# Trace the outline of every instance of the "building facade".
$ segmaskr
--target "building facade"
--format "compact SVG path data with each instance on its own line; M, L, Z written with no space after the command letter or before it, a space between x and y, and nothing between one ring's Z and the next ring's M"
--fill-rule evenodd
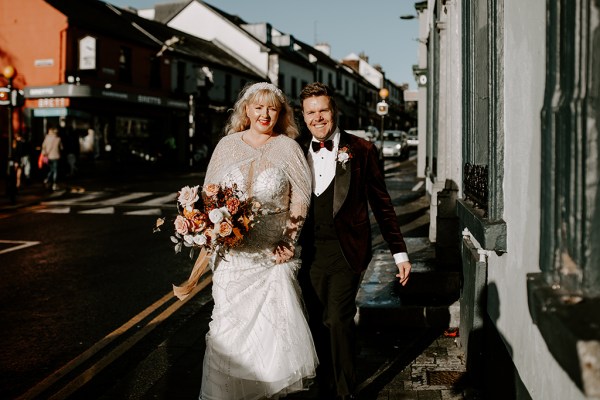
M469 372L485 391L485 398L512 399L583 399L600 397L600 313L593 311L600 303L600 282L598 209L598 74L600 70L600 3L590 0L522 1L428 0L426 7L427 75L426 176L433 207L437 207L431 234L440 249L457 242L464 280L461 295L460 341L467 351Z

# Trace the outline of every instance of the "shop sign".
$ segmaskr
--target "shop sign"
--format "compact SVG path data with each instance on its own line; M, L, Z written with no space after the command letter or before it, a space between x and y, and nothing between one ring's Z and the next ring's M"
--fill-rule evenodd
M39 98L41 99L37 99L37 107L40 108L49 108L64 107L68 107L70 103L70 99L68 98Z

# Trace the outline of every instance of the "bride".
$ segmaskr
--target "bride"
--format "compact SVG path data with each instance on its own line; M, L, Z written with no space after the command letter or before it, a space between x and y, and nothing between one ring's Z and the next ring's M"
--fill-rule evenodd
M299 251L295 246L310 204L311 178L303 152L294 139L299 135L292 111L280 89L271 84L263 82L246 87L240 95L225 129L227 135L217 144L207 169L205 184L214 183L225 185L235 184L250 199L260 203L260 211L254 226L242 245L234 248L222 258L213 257L213 290L214 308L206 340L200 400L220 400L278 398L307 388L307 379L314 378L317 359L310 331L306 321L299 287L296 277L300 266Z

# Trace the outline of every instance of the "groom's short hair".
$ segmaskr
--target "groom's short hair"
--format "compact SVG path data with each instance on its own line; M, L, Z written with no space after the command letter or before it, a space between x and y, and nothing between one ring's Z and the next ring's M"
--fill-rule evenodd
M334 116L337 116L337 105L335 101L334 90L327 85L320 82L315 82L305 86L302 90L299 96L302 108L304 100L308 98L313 97L325 96L329 98L331 110Z

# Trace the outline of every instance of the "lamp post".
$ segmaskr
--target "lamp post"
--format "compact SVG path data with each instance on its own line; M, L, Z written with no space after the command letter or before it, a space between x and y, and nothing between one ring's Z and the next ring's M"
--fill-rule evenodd
M8 81L6 88L9 95L9 101L7 105L8 111L8 141L7 164L7 194L13 204L16 199L16 172L12 154L13 142L13 106L12 85L13 79L16 74L15 68L10 65L3 68L2 74Z
M388 97L389 93L388 89L382 87L379 91L379 95L381 98L381 102L377 103L377 108L376 110L377 114L381 116L380 144L380 157L383 164L383 149L384 135L383 136L384 129L384 119L388 112L389 107L385 100Z

